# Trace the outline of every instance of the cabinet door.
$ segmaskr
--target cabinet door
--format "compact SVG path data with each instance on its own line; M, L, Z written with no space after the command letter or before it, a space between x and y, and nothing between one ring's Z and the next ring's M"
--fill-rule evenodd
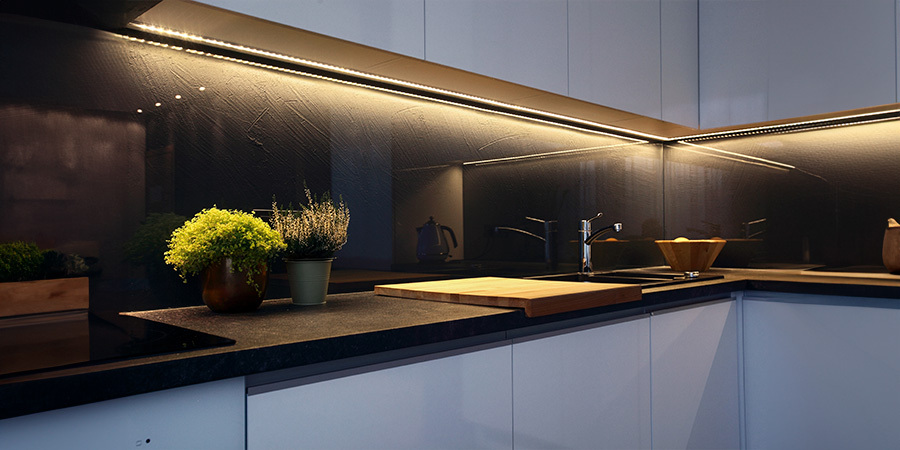
M566 0L425 0L425 58L430 61L567 96L567 23Z
M700 87L701 127L705 128L789 118L896 102L897 74L896 66L895 0L838 0L825 2L817 0L746 0L734 1L700 0Z
M660 5L661 25L660 29L661 41L661 116L662 120L694 128L699 128L699 74L698 21L697 0L661 0Z
M7 419L0 421L0 448L11 449L41 448L50 449L78 448L89 449L168 448L191 448L240 449L244 447L245 413L244 404L245 394L243 377L150 393Z
M616 0L606 1L584 0L570 0L569 5L569 93L571 97L655 118L661 118L660 5L659 0Z
M768 0L769 95L768 118L772 120L892 103L896 100L895 19L895 0L833 0L825 2L818 0Z
M326 0L201 0L204 3L256 17L315 32L418 58L424 58L424 0Z
M654 449L685 449L706 448L733 449L740 448L740 424L737 311L736 301L724 301L654 314L650 320L652 375L652 440Z
M513 413L515 428L514 442L517 449L540 448L624 449L650 448L650 392L649 319L643 318L614 324L590 327L513 343Z
M281 389L249 395L247 399L247 440L249 449L291 448L342 449L355 448L428 449L447 448L512 448L510 346L498 347L350 375Z
M895 299L880 300L762 293L748 293L743 300L744 371L747 448L837 449L858 448L880 449L900 448L900 355L900 310Z

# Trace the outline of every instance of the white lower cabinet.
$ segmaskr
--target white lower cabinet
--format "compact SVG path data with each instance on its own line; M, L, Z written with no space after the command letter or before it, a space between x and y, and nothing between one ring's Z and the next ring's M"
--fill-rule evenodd
M743 300L746 430L747 448L786 449L900 449L900 313L897 299L868 299L748 292Z
M512 448L510 345L496 347L424 360L414 360L367 372L351 374L337 374L332 378L259 393L252 392L247 398L247 441L249 449L295 448L336 449L366 448L366 449Z
M737 303L734 299L681 309L656 313L650 319L650 344L652 360L652 448L665 449L698 449L702 448L731 449L740 448L740 402Z
M0 421L0 449L115 449L141 448L176 449L240 449L244 447L245 399L244 377L236 378L138 395L7 419Z
M644 317L618 323L580 328L555 334L520 340L513 343L513 399L514 447L518 449L540 448L629 449L650 447L650 364L649 319Z

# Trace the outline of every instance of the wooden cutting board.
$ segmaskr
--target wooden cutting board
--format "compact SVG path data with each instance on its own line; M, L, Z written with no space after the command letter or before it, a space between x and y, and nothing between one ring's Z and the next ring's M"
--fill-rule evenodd
M382 285L375 286L375 294L396 297L477 305L516 308L523 308L528 317L533 317L626 302L641 300L641 290L640 285L604 283L588 283L563 281L505 278L493 277L474 278Z

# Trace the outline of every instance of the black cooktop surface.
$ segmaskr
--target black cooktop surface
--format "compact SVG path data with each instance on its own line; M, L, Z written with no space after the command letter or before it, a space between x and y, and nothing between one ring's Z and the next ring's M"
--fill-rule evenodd
M135 317L115 314L96 315L85 312L80 312L7 319L0 321L0 380L47 370L85 365L137 357L179 352L235 344L234 340Z

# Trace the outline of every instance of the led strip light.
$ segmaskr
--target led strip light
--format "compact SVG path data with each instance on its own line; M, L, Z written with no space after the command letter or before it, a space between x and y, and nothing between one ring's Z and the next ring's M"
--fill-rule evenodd
M499 113L520 118L535 119L544 123L626 139L630 139L636 142L643 142L640 138L652 141L667 141L666 137L641 132L585 120L573 117L516 105L467 94L358 71L341 67L218 40L146 24L132 22L130 26L145 32L248 54L353 77L457 99L470 103L456 103L434 98L426 95L411 95L419 98L444 102L495 113ZM354 83L265 64L256 63L194 50L193 53L200 53L219 58L297 74L307 75L395 93L410 94L409 92L397 91L361 83ZM496 107L534 116L546 118L546 121L533 117L506 113L487 107L473 107L472 103ZM568 122L582 125L588 128L569 125L560 122ZM156 43L172 48L184 49L180 47Z
M837 127L841 126L880 122L897 119L900 115L900 109L889 109L891 110L877 111L822 119L794 122L783 124L744 128L735 130L700 134L681 137L672 140L677 142L717 139L773 133L796 131L805 131Z
M547 152L538 154L487 159L462 163L466 165L480 165L568 155L639 144L655 143L664 144L679 144L696 148L699 153L711 152L723 157L784 170L794 170L793 166L747 155L693 144L689 142L774 133L811 130L897 119L900 115L900 109L895 109L828 118L707 133L671 138L603 124L573 117L535 109L452 91L295 57L142 23L132 22L130 26L143 32L283 62L324 72L374 82L370 84L273 65L145 39L132 36L121 36L129 40L276 71L331 81L364 88L506 116L564 128L632 141L632 143Z

